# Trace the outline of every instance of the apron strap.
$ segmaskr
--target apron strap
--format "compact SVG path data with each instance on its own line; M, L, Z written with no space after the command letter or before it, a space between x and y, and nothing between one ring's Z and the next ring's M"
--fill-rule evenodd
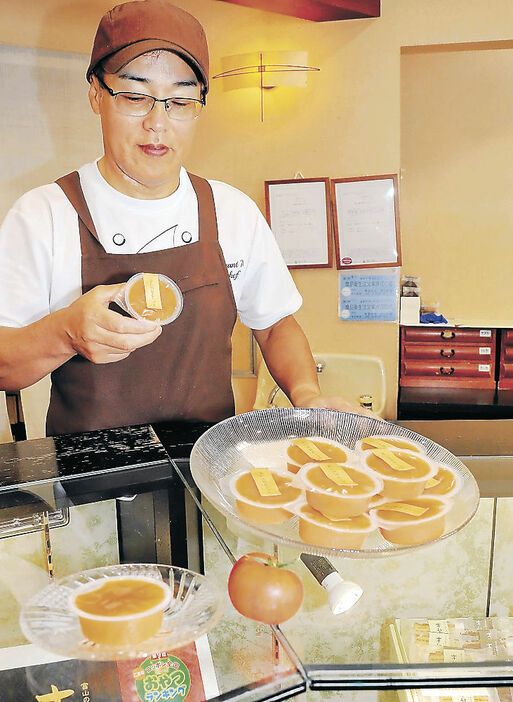
M194 174L188 173L190 179L197 196L198 206L199 237L202 241L217 242L218 238L217 219L213 194L212 189L207 180Z
M78 171L74 171L54 181L59 185L77 213L79 218L98 242L99 240L90 212L81 187Z

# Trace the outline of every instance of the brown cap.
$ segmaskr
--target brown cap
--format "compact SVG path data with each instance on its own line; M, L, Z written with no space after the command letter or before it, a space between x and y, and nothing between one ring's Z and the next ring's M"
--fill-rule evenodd
M104 61L103 68L108 73L115 73L132 60L147 52L160 49L169 50L178 55L191 66L208 92L209 57L207 41L203 28L196 18L184 10L171 4L166 0L134 0L116 6L103 16L98 27L86 76L89 82L92 73L99 62Z

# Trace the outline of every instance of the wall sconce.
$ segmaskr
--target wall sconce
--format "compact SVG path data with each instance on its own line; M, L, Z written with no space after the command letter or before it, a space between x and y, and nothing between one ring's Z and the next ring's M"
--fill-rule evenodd
M223 71L213 76L213 79L223 78L223 86L225 90L230 90L249 87L258 87L260 91L260 120L264 122L264 91L272 88L285 86L306 87L308 71L320 71L320 68L312 67L307 65L307 51L267 51L265 52L256 52L224 57L221 60Z

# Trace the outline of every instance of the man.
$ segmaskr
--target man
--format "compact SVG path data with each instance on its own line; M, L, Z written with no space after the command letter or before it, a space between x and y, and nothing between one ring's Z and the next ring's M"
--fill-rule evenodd
M218 421L234 413L231 385L231 335L237 312L254 333L270 371L295 406L355 409L340 398L322 398L308 342L293 316L302 303L267 224L254 203L230 185L189 175L183 168L208 91L208 49L203 29L194 17L164 0L136 0L115 7L102 18L96 34L87 75L91 108L100 117L105 155L78 171L23 195L8 213L0 232L0 300L10 300L0 312L0 389L21 389L52 373L52 392L47 422L48 434L54 434L173 419ZM164 328L153 322L134 320L109 307L132 274L143 271L164 273L177 282L184 295L183 311L176 321ZM242 273L232 282L226 265L238 261Z

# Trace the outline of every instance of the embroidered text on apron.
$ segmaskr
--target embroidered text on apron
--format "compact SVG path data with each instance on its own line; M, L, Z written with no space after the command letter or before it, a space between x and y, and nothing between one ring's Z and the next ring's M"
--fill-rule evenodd
M189 175L198 199L199 240L194 243L160 251L134 254L107 254L100 244L81 188L78 173L74 172L56 181L62 189L78 213L82 260L82 293L98 285L123 282L137 272L163 273L177 282L184 295L184 305L181 315L171 324L163 326L162 334L156 341L131 353L125 360L106 364L94 364L78 354L52 373L52 391L47 420L48 435L170 420L194 420L216 422L234 414L234 404L231 386L231 336L236 317L236 309L231 285L222 251L218 241L217 223L212 192L207 181L197 176Z

